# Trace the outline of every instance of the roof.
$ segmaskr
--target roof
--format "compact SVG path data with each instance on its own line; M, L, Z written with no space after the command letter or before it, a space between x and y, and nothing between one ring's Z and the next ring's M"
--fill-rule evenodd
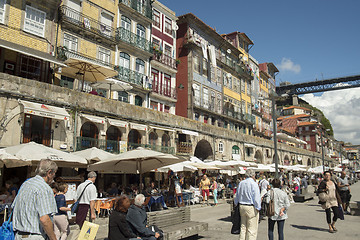
M318 123L316 122L300 122L299 121L298 126L316 125Z
M295 119L299 118L310 117L310 115L308 114L297 114L299 115L294 115L284 116L278 117L277 120L290 119Z
M248 44L252 45L254 44L252 40L245 34L247 33L235 31L227 34L221 34L221 36L225 36L232 35L237 34L235 35L240 35L245 39Z
M298 108L296 109L301 109L311 111L311 109L299 106L292 106L288 107L284 107L283 110L293 109Z
M298 125L298 121L295 119L284 119L279 125L278 129L281 130L283 130L292 134L295 134L296 132L297 127Z

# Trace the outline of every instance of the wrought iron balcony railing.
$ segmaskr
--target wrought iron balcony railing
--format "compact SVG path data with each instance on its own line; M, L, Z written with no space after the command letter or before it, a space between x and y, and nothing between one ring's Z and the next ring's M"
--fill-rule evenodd
M59 9L60 15L59 13L60 21L69 23L73 26L76 26L83 29L98 35L99 36L106 38L112 41L116 40L115 39L115 29L90 17L90 16L85 15L69 7L64 5L62 5Z
M175 59L171 57L164 54L160 55L154 52L153 59L157 61L174 69L177 69L177 64Z
M141 86L145 87L146 89L146 86L144 86L144 79L147 77L143 74L120 66L116 66L114 69L118 71L118 79L131 83Z
M142 50L152 53L152 46L151 42L142 37L141 37L134 33L122 27L118 27L116 31L116 41L121 41L125 42Z
M177 145L177 153L184 154L188 154L192 153L192 143L186 142L178 142Z
M150 149L156 151L169 154L175 154L175 149L174 147L166 146L156 145L148 144L144 144L132 143L128 142L128 150L132 150L138 148L138 147L142 147L146 149Z
M135 0L119 0L119 4L123 4L135 10L141 14L152 20L152 8L149 2L151 1ZM143 2L148 2L147 4L143 4Z
M120 152L119 143L118 141L108 140L85 137L78 136L77 138L76 136L76 151L84 150L92 147L96 147L103 150L114 153L118 153Z

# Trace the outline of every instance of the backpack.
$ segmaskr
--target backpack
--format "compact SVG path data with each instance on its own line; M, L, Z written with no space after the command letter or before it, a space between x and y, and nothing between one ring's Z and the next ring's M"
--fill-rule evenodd
M15 238L15 233L14 233L12 221L10 221L12 216L12 211L7 221L4 222L0 228L0 239L3 240L14 240ZM6 215L6 208L5 210L5 217Z

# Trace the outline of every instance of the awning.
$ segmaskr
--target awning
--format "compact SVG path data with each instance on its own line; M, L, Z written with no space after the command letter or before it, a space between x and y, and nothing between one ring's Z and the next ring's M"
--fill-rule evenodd
M142 131L146 131L147 130L147 126L145 125L138 124L132 123L130 125L131 129L134 129Z
M105 123L105 119L101 117L89 115L87 114L81 114L81 118L82 117L92 122L96 123L103 124Z
M24 113L43 117L56 119L61 120L69 120L70 116L67 111L63 108L42 104L31 102L21 100L19 101L24 107Z
M0 39L0 47L1 47L29 56L53 63L63 67L64 67L68 66L66 65L61 61L57 59L48 53L37 50L24 46L11 42L6 41L2 39Z
M250 148L254 148L257 147L253 144L251 144L245 143L244 146Z
M108 119L106 120L110 123L108 124L119 127L126 128L128 125L128 123L124 121L112 119Z
M198 136L199 135L198 132L196 132L188 130L181 130L182 133L187 135Z
M164 128L153 126L149 126L153 129L156 129L164 131L175 132L175 130L174 129Z

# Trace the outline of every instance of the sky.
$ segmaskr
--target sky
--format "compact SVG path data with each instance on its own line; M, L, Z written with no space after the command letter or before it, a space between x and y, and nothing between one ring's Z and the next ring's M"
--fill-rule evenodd
M281 82L286 82L296 83L319 80L336 77L355 75L360 74L360 18L358 13L360 6L360 0L303 0L299 1L285 0L224 0L220 1L210 0L159 0L166 6L175 12L177 16L191 12L207 24L215 29L220 34L237 31L246 33L250 39L254 42L254 46L250 49L250 53L259 63L266 62L273 62L280 71L276 78L277 85ZM356 93L360 91L359 87L354 89L333 91L322 94L307 94L303 98L311 104L322 110L332 123L336 139L360 145L360 129L356 126L360 119L360 111L355 111L355 108L359 110L360 100Z

